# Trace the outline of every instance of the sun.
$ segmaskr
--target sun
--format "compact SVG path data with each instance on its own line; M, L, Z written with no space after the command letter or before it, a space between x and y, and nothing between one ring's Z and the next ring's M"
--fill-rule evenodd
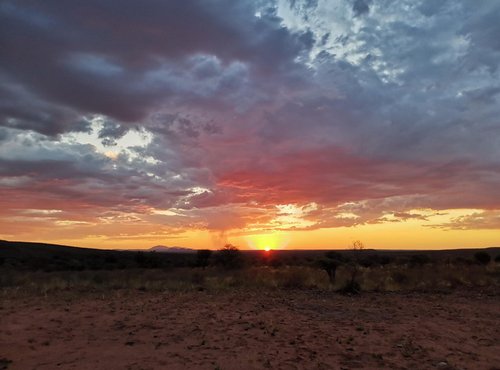
M245 238L250 249L263 251L268 252L275 250L285 249L287 246L290 238L287 234L279 232L271 232L267 233L250 235Z

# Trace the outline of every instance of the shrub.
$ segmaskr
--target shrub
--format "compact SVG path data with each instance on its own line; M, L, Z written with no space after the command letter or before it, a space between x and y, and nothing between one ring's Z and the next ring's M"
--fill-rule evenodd
M335 251L329 251L325 253L325 257L317 262L318 266L322 269L327 272L329 279L330 283L333 284L335 283L336 271L338 267L342 264L347 261L345 257L340 253Z
M160 255L156 252L144 252L140 251L135 254L135 261L138 267L145 268L157 268L161 267Z
M11 360L4 358L0 358L0 368L1 370L6 369L7 369L12 362Z
M297 289L306 288L307 286L308 275L307 271L301 268L291 268L293 269L288 269L282 277L281 286L286 289Z
M474 255L476 262L482 265L486 265L491 261L491 257L487 252L481 251L480 252L476 252Z
M427 255L425 254L415 254L410 257L410 265L415 266L422 266L431 262L431 258Z
M117 260L116 256L112 255L107 255L105 258L105 263L108 264L114 264L118 261Z
M361 288L360 284L355 280L351 279L346 282L346 283L343 287L338 290L339 293L346 294L358 294L361 292Z
M196 256L196 261L195 263L197 267L202 267L204 268L209 265L209 261L212 254L212 251L207 249L202 249L197 251Z
M379 257L378 260L381 266L383 266L394 263L395 259L394 257L388 256L377 256Z
M360 259L359 264L364 267L369 267L384 266L394 262L394 258L393 257L376 254L372 254Z
M378 265L378 261L375 256L372 257L367 257L360 259L359 260L359 264L363 267L367 267L367 268L376 266Z
M500 263L500 254L496 256L494 261L497 263Z
M226 244L222 249L218 250L216 257L216 263L226 269L237 269L243 267L243 259L242 255L240 251L237 247L230 244Z
M268 265L272 267L273 268L278 268L284 265L284 264L280 259L274 258L268 262Z
M205 275L204 275L198 271L195 271L191 276L191 282L194 284L199 285L203 285L205 282Z
M463 257L459 256L460 257L456 257L453 261L455 264L459 264L467 266L473 265L474 263L474 261L468 258Z
M408 275L407 275L401 271L393 271L391 275L394 282L401 285L401 284L405 284L408 283L409 279Z
M340 264L338 260L331 259L329 258L324 258L326 259L321 259L318 263L320 268L326 271L328 275L330 283L333 284L335 283L335 279L336 273L337 268Z
M335 260L341 262L339 261L344 261L344 256L340 253L336 251L329 251L325 253L325 257L329 259Z

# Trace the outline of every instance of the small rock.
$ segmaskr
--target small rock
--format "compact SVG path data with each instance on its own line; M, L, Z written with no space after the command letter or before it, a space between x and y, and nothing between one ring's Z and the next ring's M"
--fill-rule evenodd
M439 369L447 369L448 367L448 363L443 361L441 362L440 362L435 366Z

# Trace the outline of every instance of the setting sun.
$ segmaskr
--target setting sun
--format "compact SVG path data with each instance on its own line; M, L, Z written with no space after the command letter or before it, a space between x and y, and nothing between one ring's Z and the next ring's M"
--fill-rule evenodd
M288 246L290 239L289 234L279 233L267 233L269 234L250 235L245 238L248 246L250 249L259 250L263 250L267 252L273 250L280 249L284 249Z

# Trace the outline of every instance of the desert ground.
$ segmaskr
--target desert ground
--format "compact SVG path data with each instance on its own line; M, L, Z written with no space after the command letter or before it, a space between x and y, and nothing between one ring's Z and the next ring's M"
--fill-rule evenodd
M135 290L119 290L108 292L60 292L43 295L3 293L0 303L0 369L131 369L370 369L500 369L500 295L496 291L458 290L448 293L364 293L353 297L331 292L308 290L266 290L236 289L222 292L198 291L176 292L155 292Z

